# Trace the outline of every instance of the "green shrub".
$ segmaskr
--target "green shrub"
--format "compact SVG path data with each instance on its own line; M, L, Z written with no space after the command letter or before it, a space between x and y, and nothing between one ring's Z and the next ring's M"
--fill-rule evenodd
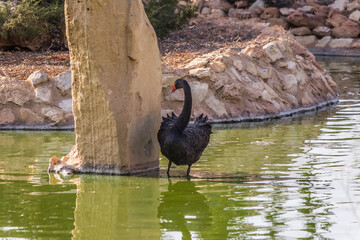
M22 0L13 10L9 5L5 4L0 8L0 36L5 39L13 38L24 39L29 39L37 35L50 34L54 29L58 28L64 24L64 5L63 0L46 1L38 0Z
M169 31L179 29L183 25L188 22L190 18L195 16L196 14L197 7L193 6L178 6L178 0L150 0L145 2L144 3L144 7L148 17L158 37L162 38L162 37L166 36Z

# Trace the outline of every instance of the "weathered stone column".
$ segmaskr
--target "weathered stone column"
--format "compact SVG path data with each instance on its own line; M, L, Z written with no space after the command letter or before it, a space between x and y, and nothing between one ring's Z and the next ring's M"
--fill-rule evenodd
M76 142L81 172L90 172L124 174L139 172L158 168L158 159L159 149L156 136L160 123L161 77L161 62L155 33L145 13L141 0L82 0L78 1L66 0L65 9L67 33L71 58L73 106L75 124Z

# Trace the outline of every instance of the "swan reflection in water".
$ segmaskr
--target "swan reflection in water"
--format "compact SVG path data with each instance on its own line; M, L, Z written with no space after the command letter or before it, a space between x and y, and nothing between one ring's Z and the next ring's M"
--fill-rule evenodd
M165 230L162 234L177 235L181 232L182 236L182 239L190 239L196 236L201 237L202 233L208 229L212 224L213 217L210 211L207 198L202 194L197 191L195 183L191 181L179 181L174 184L169 179L168 191L160 193L160 203L158 209L158 217L160 220L161 229Z

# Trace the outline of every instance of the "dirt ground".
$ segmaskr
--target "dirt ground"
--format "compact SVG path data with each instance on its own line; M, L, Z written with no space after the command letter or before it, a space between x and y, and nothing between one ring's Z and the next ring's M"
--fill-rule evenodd
M190 20L189 24L180 30L170 33L167 38L159 40L159 48L162 55L162 63L169 66L177 66L186 64L199 55L233 45L237 47L243 46L248 41L259 35L261 31L256 22L251 21L235 21L230 18L212 19L201 17ZM70 65L70 59L67 51L53 52L54 51L44 52L18 51L0 51L0 75L19 79L20 80L26 80L31 73L37 70L45 71L51 78L69 69Z

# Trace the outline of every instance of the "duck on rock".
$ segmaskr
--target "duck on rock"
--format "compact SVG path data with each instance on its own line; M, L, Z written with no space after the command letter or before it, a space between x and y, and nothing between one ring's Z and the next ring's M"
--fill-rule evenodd
M187 81L183 79L177 79L171 92L183 88L185 96L185 99L183 109L180 115L176 116L173 112L171 116L164 117L158 132L158 140L160 144L162 154L169 159L167 174L170 177L169 173L172 162L178 165L188 165L187 176L189 176L191 165L198 161L204 150L207 146L209 142L212 127L210 122L208 120L207 116L203 117L203 113L195 119L194 123L189 123L191 114L192 104L191 88Z

